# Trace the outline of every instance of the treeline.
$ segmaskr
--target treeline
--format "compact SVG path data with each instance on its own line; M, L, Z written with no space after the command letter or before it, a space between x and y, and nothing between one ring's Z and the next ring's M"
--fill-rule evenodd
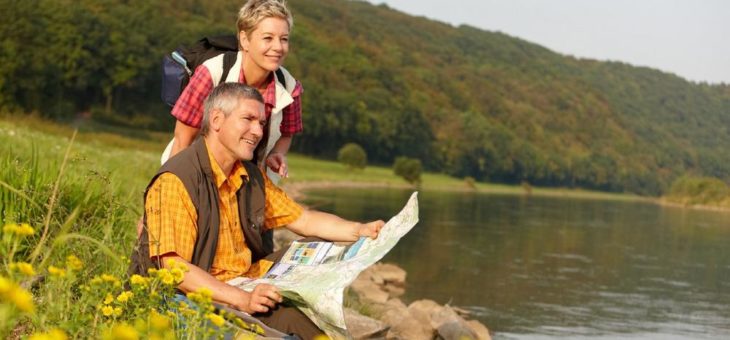
M455 27L362 2L337 0L289 0L295 16L291 50L285 66L304 84L305 133L294 141L295 151L335 159L338 148L351 141L363 146L371 163L392 164L397 156L420 158L427 169L488 181L578 187L656 195L665 192L673 180L686 173L730 181L730 133L730 86L697 84L652 69L566 57L520 39L467 26ZM0 106L17 110L38 111L50 116L63 117L90 110L96 115L122 122L172 129L166 109L159 102L159 61L165 52L205 35L233 32L236 12L241 4L223 0L166 2L161 0L0 1L9 12L0 27L2 41L0 59Z

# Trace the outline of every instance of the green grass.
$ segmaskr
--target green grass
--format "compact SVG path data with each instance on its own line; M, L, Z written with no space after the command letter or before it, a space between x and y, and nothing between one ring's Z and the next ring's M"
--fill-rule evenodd
M164 140L137 133L134 138L88 130L88 126L80 126L78 135L73 129L32 118L0 119L0 187L0 214L2 230L0 237L0 338L18 339L30 334L44 335L48 338L132 338L187 339L206 338L218 331L210 326L207 306L196 310L179 309L186 316L184 329L180 327L181 319L173 315L163 315L156 312L162 304L162 296L171 294L183 274L162 270L148 280L140 278L127 289L122 283L127 280L128 257L136 237L136 224L141 215L142 193L150 178L159 166L159 152L165 144ZM203 306L210 305L209 298L198 296Z
M153 323L155 303L145 297L151 294L147 291L137 291L129 303L113 302L105 304L108 294L119 297L124 287L113 282L125 279L128 255L134 243L136 223L142 214L142 194L149 180L159 166L159 155L171 134L153 133L79 122L75 128L52 123L34 117L20 116L16 117L0 117L0 197L0 215L2 226L27 223L36 231L32 236L20 236L4 231L0 240L0 337L16 338L37 332L48 332L58 327L72 338L95 338L126 325L142 335L152 335L149 324ZM339 163L293 154L289 156L290 176L285 185L344 185L410 187L403 179L395 176L390 168L373 166L353 171ZM526 195L528 187L473 183L440 174L424 173L420 190L456 190ZM602 199L638 199L634 196L558 189L529 188L531 195L555 195ZM35 313L19 310L19 300L12 300L32 292ZM27 276L17 271L21 262L28 263L39 276ZM68 259L71 255L78 257L84 265L79 269L73 269ZM122 312L109 316L104 306L122 307ZM102 275L115 280L100 282ZM67 271L65 276L58 274L61 269Z
M288 158L290 171L289 177L282 182L286 185L293 184L308 187L333 184L346 184L358 186L411 187L405 180L394 174L392 168L379 166L368 166L362 170L352 170L344 165L334 161L322 160L298 154L290 154ZM510 185L476 182L473 187L469 186L466 180L452 177L444 174L432 173L423 173L420 190L476 191L478 192L522 195L527 194L525 187L516 185ZM545 188L531 187L529 194L540 196L554 196L614 200L644 200L648 198L628 194L613 193L561 188Z

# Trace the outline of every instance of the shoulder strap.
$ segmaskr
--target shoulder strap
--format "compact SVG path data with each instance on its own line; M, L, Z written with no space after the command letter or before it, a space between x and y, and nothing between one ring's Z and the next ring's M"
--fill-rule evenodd
M217 84L224 83L230 71L230 70L234 65L236 61L237 53L238 52L229 51L231 52L226 52L224 53L223 62L222 68L223 72Z
M286 79L280 67L275 72L276 77L279 82L279 84L280 82L285 89L287 87L286 83Z
M285 67L281 66L275 71L277 80L282 86L287 93L291 94L296 89L297 81Z

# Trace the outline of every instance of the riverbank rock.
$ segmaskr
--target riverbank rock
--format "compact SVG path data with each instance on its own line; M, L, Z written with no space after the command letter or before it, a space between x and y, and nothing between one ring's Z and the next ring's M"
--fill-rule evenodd
M287 247L294 241L302 238L301 236L291 231L286 228L275 228L273 235L274 251Z
M390 326L383 322L363 315L349 308L345 308L344 313L345 322L350 333L355 340L374 339L384 339L388 332Z
M392 264L387 264L377 263L362 272L351 285L353 289L361 298L379 303L384 303L390 298L398 297L404 294L405 288L406 272L401 268Z
M491 339L487 327L475 320L466 320L464 316L468 316L468 311L460 308L447 305L443 306L432 300L423 299L415 301L407 306L398 298L405 292L406 271L395 265L378 263L362 272L350 287L361 303L368 305L375 315L383 322L389 326L386 336L387 339L443 339L447 340L456 339Z

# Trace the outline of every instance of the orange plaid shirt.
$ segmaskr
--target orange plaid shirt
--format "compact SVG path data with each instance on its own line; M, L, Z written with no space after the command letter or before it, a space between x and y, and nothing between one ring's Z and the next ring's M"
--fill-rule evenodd
M186 260L191 261L197 233L197 212L181 180L172 173L164 173L158 177L148 192L145 207L147 218L146 222L150 239L150 256L155 257L174 253ZM221 282L240 276L259 276L257 264L251 265L251 251L246 245L240 223L236 193L243 183L241 176L247 176L247 170L237 161L229 176L225 175L215 159L208 152L215 182L219 191L219 204L220 222L218 242L213 264L209 272ZM266 199L265 208L265 227L271 229L294 222L301 216L302 208L275 185L264 174Z

